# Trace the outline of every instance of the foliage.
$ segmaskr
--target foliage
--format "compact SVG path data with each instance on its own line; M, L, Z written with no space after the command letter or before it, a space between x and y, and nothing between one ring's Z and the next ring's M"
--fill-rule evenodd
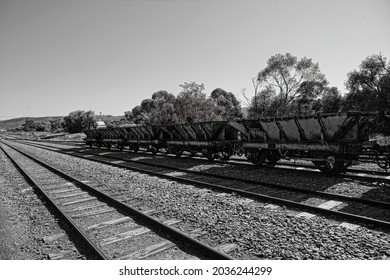
M349 92L346 97L346 101L344 105L346 109L363 110L370 111L374 110L383 111L390 109L390 63L386 63L386 58L381 55L372 55L364 59L360 65L358 70L354 70L348 73L347 77L346 86Z
M103 121L108 128L116 127L129 123L125 117L126 116L121 116L103 115L99 115L97 119Z
M160 124L170 124L175 122L176 118L175 108L175 104L176 100L174 95L165 91L161 90L152 94L152 99L144 99L141 104L133 108L132 111L125 111L125 118L129 121L139 124L155 125Z
M176 99L174 95L164 90L160 90L160 91L153 93L152 98L156 110L154 110L152 117L154 124L170 124L175 123L177 119L177 115L175 109L175 105Z
M369 56L361 62L358 70L354 70L348 73L347 77L346 86L349 91L345 99L343 106L345 110L379 111L379 115L377 120L375 123L375 131L385 132L386 134L390 133L390 124L389 119L385 117L385 112L390 110L390 62L385 61L388 60L380 54Z
M217 88L211 92L210 97L214 104L214 111L216 116L223 120L230 120L242 118L241 106L239 102L233 93L227 92L221 88Z
M263 94L265 99L269 104L268 109L282 115L293 114L298 114L302 113L302 108L308 108L305 110L310 110L313 103L322 93L323 89L327 85L327 81L324 75L320 71L318 63L313 63L311 59L304 57L299 59L287 52L285 55L277 54L268 59L266 67L257 74L257 86L260 90L258 92ZM253 104L258 105L259 100L256 95ZM272 92L275 94L270 101L269 98ZM251 111L258 111L259 105L257 109L252 107ZM264 114L267 110L260 110Z
M342 96L338 89L336 87L333 87L329 88L325 88L324 92L321 99L321 111L325 113L329 113L336 112L340 111L342 102L343 100Z
M37 121L35 130L38 131L42 132L45 131L50 131L50 123L44 122L38 122Z
M182 89L178 95L176 100L175 107L176 112L179 123L186 122L194 122L205 121L210 120L216 117L213 111L213 102L212 102L206 98L206 94L202 91L205 89L204 84L198 84L194 82L189 83L185 82L183 85L179 85Z
M96 126L96 117L93 111L91 111L78 110L76 111L70 112L68 116L64 117L62 124L64 130L70 133L77 133L81 132L85 129L89 129L97 127Z
M132 111L125 111L124 113L124 117L126 120L127 121L131 123L133 123L133 116Z
M252 119L256 119L262 117L268 117L276 115L277 108L277 101L275 89L271 86L268 86L263 89L259 91L255 91L255 95L252 99L248 111L248 117Z
M57 119L53 120L49 120L50 130L50 131L55 132L57 132L62 130L62 119Z
M41 132L46 131L50 131L50 123L41 121L42 122L34 121L34 120L30 118L26 118L25 121L24 125L23 123L19 130L28 132L35 131Z
M203 84L199 84L195 82L185 83L180 86L182 89L176 98L172 93L162 90L153 93L152 98L144 99L141 104L136 106L130 111L126 111L124 116L127 121L138 124L155 125L205 121L218 120L230 120L242 117L240 103L232 93L219 88L214 90L209 97L203 92L205 88Z
M22 130L27 132L32 131L36 131L36 126L37 126L36 122L35 122L31 119L30 118L26 118L25 122L22 126L21 128Z

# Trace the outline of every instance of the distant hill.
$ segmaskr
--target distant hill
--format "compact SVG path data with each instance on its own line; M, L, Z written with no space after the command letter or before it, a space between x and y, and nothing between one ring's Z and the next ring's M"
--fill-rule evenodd
M25 122L25 121L27 118L31 119L36 122L48 122L51 120L61 119L64 117L60 116L49 116L45 117L25 117L17 118L6 120L0 121L0 129L9 129L21 127Z

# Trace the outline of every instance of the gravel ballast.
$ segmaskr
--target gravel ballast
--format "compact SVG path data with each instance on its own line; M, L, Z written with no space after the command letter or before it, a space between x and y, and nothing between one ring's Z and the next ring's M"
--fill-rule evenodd
M365 199L378 200L390 202L390 185L383 182L367 181L363 179L351 179L334 176L329 176L325 175L321 172L307 172L303 173L290 168L271 168L257 167L250 164L245 164L236 165L216 162L212 163L203 160L188 158L178 158L171 156L168 157L159 155L153 157L149 154L137 154L125 152L120 153L115 151L92 149L95 154L106 154L107 152L112 156L133 160L139 162L155 163L166 166L171 166L189 170L200 171L212 174L227 175L233 177L283 185L292 186L313 190L364 198ZM65 149L70 149L70 145L52 144L48 145ZM371 164L361 164L364 165L373 165Z
M238 244L239 248L230 254L239 259L385 259L390 257L390 233L361 227L353 230L338 226L340 222L317 216L310 219L295 217L297 211L281 207L269 207L268 203L248 200L234 194L224 194L162 179L69 156L24 146L18 145L31 152L43 160L51 163L59 168L69 170L83 176L87 180L98 180L108 185L113 192L124 190L128 196L142 200L148 207L162 209L165 217L174 217L207 231L207 235L203 237L210 245L229 242ZM291 178L280 179L286 175L264 172L259 176L260 171L256 170L245 174L247 178L251 173L253 177L260 176L271 181L280 180L291 180ZM318 185L319 180L313 177L308 179L300 178L304 185L309 179L312 185ZM193 162L191 168L197 168ZM224 170L222 165L219 169Z
M29 260L52 259L92 259L97 258L83 244L79 242L78 237L70 234L68 225L60 221L54 210L43 201L38 193L26 181L0 149L0 189L1 193L0 208L0 259L5 260Z

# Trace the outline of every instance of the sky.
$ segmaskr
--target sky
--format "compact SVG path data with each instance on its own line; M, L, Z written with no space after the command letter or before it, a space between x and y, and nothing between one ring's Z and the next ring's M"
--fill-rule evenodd
M208 94L217 87L233 93L241 100L245 100L242 95L244 89L248 98L253 96L252 78L267 65L267 60L275 54L288 52L299 58L308 57L317 63L329 82L329 86L337 86L342 93L346 92L344 85L348 72L357 69L362 60L371 55L380 53L390 60L390 0L196 0L0 0L0 121L17 117L64 116L75 110L91 110L98 114L122 115L158 90L166 90L176 95L180 92L180 85L189 82L203 83Z

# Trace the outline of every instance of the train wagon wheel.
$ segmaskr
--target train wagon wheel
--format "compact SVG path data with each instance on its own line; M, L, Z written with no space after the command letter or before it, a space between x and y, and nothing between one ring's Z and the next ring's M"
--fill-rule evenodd
M325 173L332 174L336 174L340 173L345 172L345 171L349 165L346 161L339 159L337 159L333 156L327 156L329 157L325 157L323 161L313 161L314 165L321 171Z
M389 159L385 160L377 160L376 162L379 167L383 169L387 169L385 170L389 169Z
M341 160L336 162L336 166L337 170L336 173L342 173L346 172L347 168L352 165L352 161L347 161Z
M267 157L267 151L265 150L259 150L261 151L249 152L247 155L248 160L250 160L253 164L257 166L261 166L265 161Z
M159 150L155 147L151 147L150 150L153 155L156 155L158 151Z
M190 156L192 157L196 156L197 152L195 151L190 151Z
M177 148L177 150L175 152L176 157L181 157L182 153L183 155L183 150L182 150L179 148Z
M224 149L221 153L222 159L225 160L230 160L228 159L232 156L233 152L231 149Z
M379 167L383 169L389 169L390 165L390 155L387 155L381 156L377 153L374 157L374 160Z
M208 162L209 161L211 162L215 160L216 156L216 154L211 151L209 151L207 155Z
M276 150L272 151L268 151L266 158L268 162L268 164L274 166L281 158L281 157L280 153Z

